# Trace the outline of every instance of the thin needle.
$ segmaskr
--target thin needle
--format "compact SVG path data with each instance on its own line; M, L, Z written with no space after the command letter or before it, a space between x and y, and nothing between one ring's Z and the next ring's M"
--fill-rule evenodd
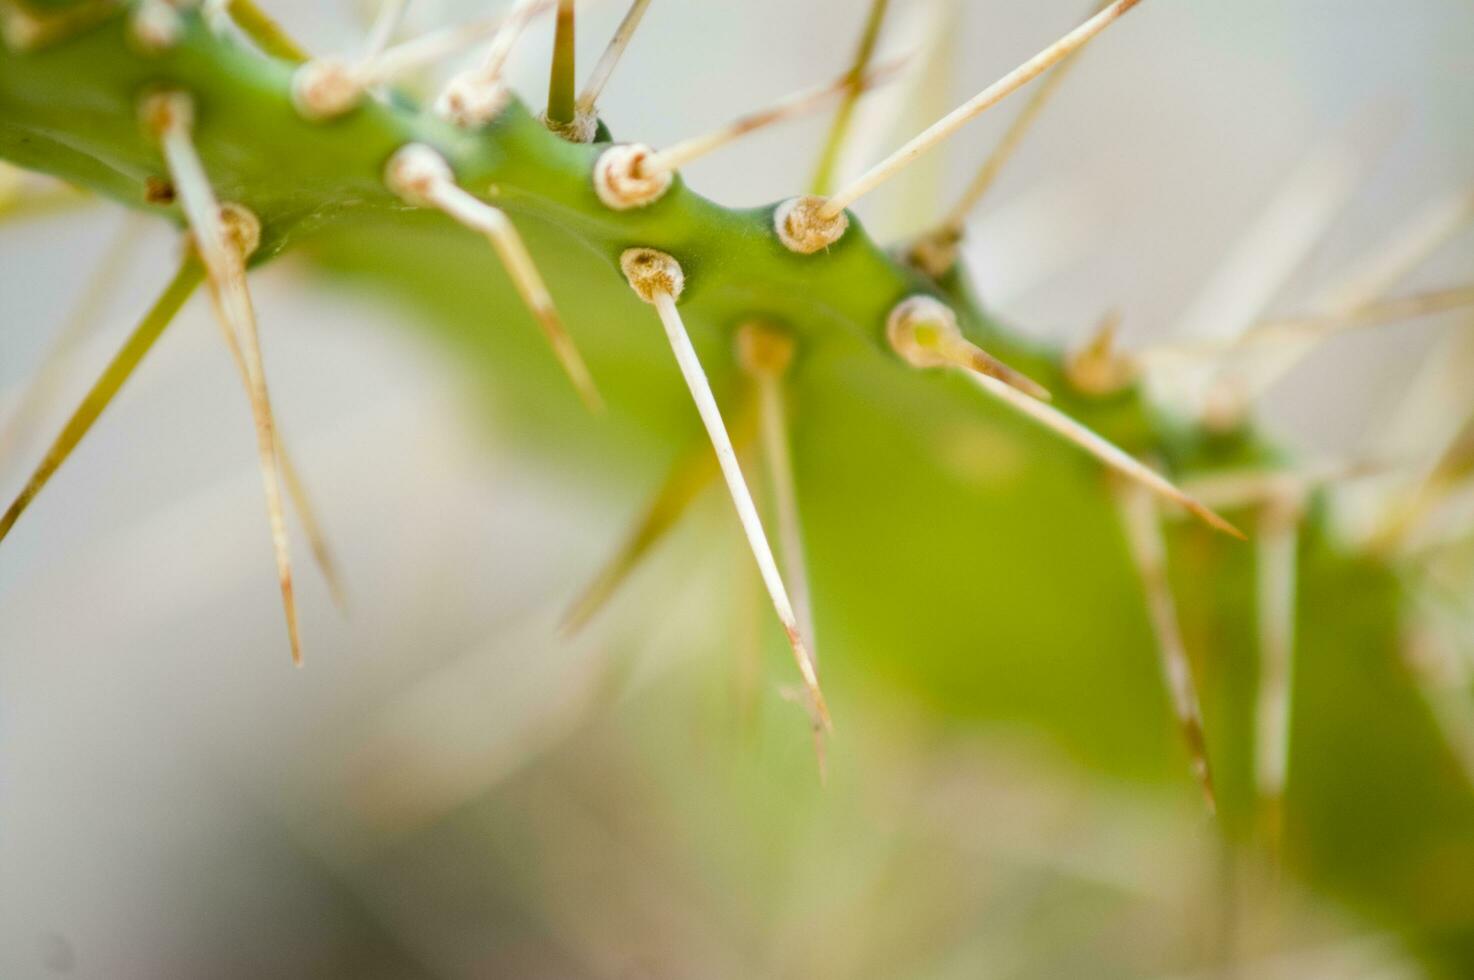
M544 282L515 227L501 210L482 201L456 184L448 164L434 151L420 144L412 144L401 149L390 162L387 177L392 190L409 200L435 207L460 223L488 238L523 301L538 321L561 365L587 406L596 412L602 408L602 402L592 378L575 345L563 325Z
M252 0L228 0L226 10L233 22L252 42L266 54L294 63L305 63L311 55Z
M960 240L967 219L994 184L1000 172L1022 144L1029 131L1067 78L1082 49L1078 48L1058 62L1041 82L1005 131L1001 139L956 203L932 231L923 234L922 238L936 243L951 243ZM1098 12L1102 5L1093 8Z
M472 129L487 125L501 113L512 99L512 94L503 77L506 66L516 42L535 15L551 5L552 0L517 0L493 36L481 65L457 75L442 88L435 101L436 112L443 118L463 128Z
M29 431L40 408L50 400L60 376L65 356L82 334L99 316L135 253L133 246L140 232L143 215L130 214L106 247L102 258L83 290L80 298L51 342L34 380L29 384L16 408L0 425L0 467L4 465L15 447Z
M77 408L28 481L26 487L0 522L0 540L74 449L131 376L188 297L205 277L204 267L191 252L163 294L118 352ZM313 504L284 445L279 445L283 476L289 496L301 520L316 561L339 608L346 608L346 598L341 578ZM44 376L29 388L20 410L11 422L20 423L44 391ZM240 372L245 377L244 359L233 335L227 335L227 345ZM44 372L54 370L65 337L61 338ZM92 299L88 296L78 311L91 307ZM4 435L13 434L13 425Z
M651 0L634 0L625 16L592 72L576 102L576 113L581 114L592 114L597 101L634 34Z
M1167 572L1167 551L1162 532L1158 505L1147 490L1139 485L1125 484L1119 489L1118 500L1129 547L1142 582L1148 611L1172 708L1189 754L1193 771L1202 791L1210 814L1216 812L1216 799L1206 746L1198 697L1190 663L1184 647Z
M1154 470L1140 462L1104 438L1050 406L987 374L969 371L967 376L986 392L1062 436L1105 464L1171 502L1182 506L1214 528L1237 538L1244 539L1243 533L1216 513L1179 489Z
M282 436L278 428L276 435L278 459L283 483L308 539L310 549L336 606L342 611L347 610L347 599L341 576L316 509ZM249 390L251 383L251 374L246 355L234 333L227 331L224 335L225 343L244 385Z
M1262 321L1237 337L1220 340L1210 339L1155 346L1138 352L1132 356L1143 363L1164 362L1183 359L1206 359L1248 350L1265 345L1322 340L1340 333L1369 327L1387 325L1474 305L1474 284L1370 302L1345 312L1282 318Z
M806 641L808 654L816 675L818 668L818 653L812 609L812 600L788 432L788 426L781 383L776 377L764 376L759 379L758 388L763 455L769 473L778 526L778 535L786 578L790 586L798 624Z
M1287 782L1291 733L1298 528L1298 501L1268 508L1256 537L1257 616L1260 660L1255 719L1255 767L1256 785L1273 848L1278 849L1284 793Z
M1339 281L1324 289L1309 307L1315 311L1356 321L1374 311L1389 290L1453 237L1474 218L1474 192L1464 187L1458 193L1435 200L1358 261ZM1246 396L1251 398L1268 390L1337 328L1332 320L1323 330L1312 328L1295 343L1288 345L1246 375ZM1408 315L1436 312L1436 308L1428 311L1413 309Z
M1319 147L1300 164L1240 236L1182 316L1174 335L1194 339L1227 340L1258 320L1346 206L1356 188L1372 150L1382 142L1386 127L1378 113L1368 113L1347 133ZM1239 424L1248 409L1248 393L1238 374L1205 364L1149 373L1147 380L1157 398L1222 430Z
M487 236L524 302L537 319L564 370L589 409L595 411L602 410L602 402L592 378L575 345L564 327L545 284L519 234L503 212L480 201L468 193L456 188L444 192L436 202L447 214Z
M1468 619L1458 611L1424 598L1421 603L1427 607L1422 617L1423 622L1414 624L1402 644L1404 658L1442 733L1451 752L1455 755L1466 780L1474 785L1474 718L1467 695L1470 678L1470 669L1467 656L1459 649L1468 633Z
M1298 467L1293 470L1253 468L1219 470L1209 475L1185 481L1183 488L1205 504L1226 509L1260 507L1280 501L1303 496L1322 487L1381 475L1398 469L1392 460L1326 460Z
M515 43L534 15L547 5L550 0L517 0L498 31L493 37L486 56L478 72L479 77L488 82L496 82L500 80Z
M369 60L377 57L387 49L402 23L408 4L408 0L381 0L377 15L371 27L362 58Z
M570 607L562 621L561 630L566 636L578 632L603 608L631 573L688 509L692 501L720 476L719 465L708 444L704 441L689 448L677 460L620 547ZM735 447L740 451L752 441L756 427L756 416L749 399L744 399L732 420L731 435Z
M1429 353L1395 404L1383 410L1373 433L1367 439L1369 456L1400 460L1402 472L1389 479L1353 488L1338 496L1337 507L1352 535L1364 545L1392 543L1382 539L1389 520L1394 520L1413 489L1437 471L1438 462L1459 439L1474 411L1474 388L1468 381L1474 370L1474 333L1466 330L1446 333Z
M19 518L96 422L204 278L206 269L191 253L184 260L176 273L76 408L28 480L25 486L0 519L0 540L4 539Z
M786 634L814 711L819 721L826 729L831 727L830 717L789 597L724 424L704 371L686 332L673 296L666 289L654 290L651 300L656 307L676 359L715 451L740 521L774 607Z
M258 455L293 662L300 666L302 661L288 538L285 521L274 420L264 372L255 315L247 287L242 251L227 241L219 206L191 139L193 105L187 96L176 92L150 96L145 103L145 117L160 141L161 148L207 273L211 296L224 334L241 345L247 371L249 400L256 428Z
M1474 284L1367 303L1345 312L1268 321L1257 325L1244 334L1241 344L1250 344L1285 340L1297 336L1317 340L1337 333L1364 327L1385 324L1439 313L1474 304Z
M794 340L785 329L758 320L742 324L736 335L737 361L756 387L761 428L763 456L777 517L784 576L791 587L800 633L806 644L805 649L815 678L819 669L810 587L789 440L789 425L785 409L784 380L791 368L795 350ZM821 782L825 780L827 752L824 721L813 708L811 700L794 691L798 701L809 706L813 738Z
M384 50L372 59L364 61L355 66L356 79L364 88L379 85L426 65L434 64L497 31L505 19L500 14L440 29L400 43Z
M855 107L862 90L861 81L873 55L888 5L889 0L871 0L871 4L858 46L846 77L847 83L843 99L834 117L811 184L811 194L820 195L828 192L852 123Z
M576 80L575 10L573 0L559 0L556 13L552 63L550 70L549 90L546 113L549 122L565 124L572 123L576 112Z
M778 522L778 532L784 571L791 588L802 634L807 641L810 658L817 673L818 665L808 574L789 438L789 423L785 406L784 381L790 370L795 352L795 341L783 328L760 321L752 321L741 325L736 336L737 361L756 389L763 454Z
M367 92L415 69L438 62L488 34L497 34L506 22L503 16L484 18L423 35L390 47L389 42L398 27L407 2L387 3L381 10L364 53L353 59L331 56L310 61L301 66L294 75L292 91L294 105L308 120L321 121L343 115L358 106Z
M967 123L1085 44L1137 4L1141 0L1116 0L1091 18L919 134L888 157L828 199L821 210L821 217L832 220L861 197L878 187L927 152L954 134Z
M930 295L916 294L896 305L886 319L886 337L892 348L902 359L916 368L958 368L984 391L1067 439L1113 469L1188 510L1218 530L1242 539L1243 535L1228 522L1115 445L1035 396L1028 388L1034 383L981 351L963 337L954 312Z
M282 476L290 499L300 521L315 562L321 573L334 603L342 613L348 609L348 598L341 573L313 500L284 441L278 440Z
M759 374L758 382L764 462L769 474L777 520L784 574L791 585L798 625L805 642L805 649L816 679L819 671L819 658L812 606L812 599L788 435L788 426L780 377L774 374ZM827 781L827 749L824 720L811 708L812 734L821 783Z
M646 174L662 171L674 171L755 130L800 116L853 89L863 92L891 80L898 74L906 59L898 57L876 68L856 81L848 72L826 83L788 96L767 107L740 117L711 132L679 142L646 158L641 164L640 171Z
M1365 254L1334 282L1320 291L1310 308L1333 313L1356 309L1380 299L1410 273L1441 248L1474 220L1474 188L1464 187L1431 202Z

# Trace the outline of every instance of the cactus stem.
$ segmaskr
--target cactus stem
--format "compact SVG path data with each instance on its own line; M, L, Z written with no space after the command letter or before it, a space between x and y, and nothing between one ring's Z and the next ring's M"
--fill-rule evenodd
M1137 484L1121 483L1118 488L1117 501L1132 558L1142 583L1149 619L1156 642L1166 688L1179 729L1188 751L1193 772L1200 786L1210 815L1216 813L1216 796L1206 746L1199 700L1190 662L1180 633L1175 604L1167 572L1167 552L1158 504L1147 489Z
M675 258L651 249L628 249L621 257L621 267L638 296L655 306L676 360L715 451L735 509L777 615L785 631L814 714L824 729L831 729L831 719L789 595L736 456L735 450L702 366L694 350L675 302L684 285L684 274Z
M861 176L827 199L821 210L822 217L833 218L904 169L911 163L952 136L970 121L1081 47L1138 4L1141 0L1116 0L1079 26L919 134Z
M276 431L264 369L255 314L247 285L244 261L259 243L259 224L251 213L238 206L220 208L192 141L193 107L189 96L176 90L145 96L141 108L145 124L159 142L183 211L206 270L213 306L226 341L243 370L257 436L258 460L267 502L268 514L293 663L301 667L302 655L283 502Z
M389 188L409 203L436 208L464 226L485 236L493 247L524 303L537 320L566 374L591 411L602 409L602 400L583 360L562 322L544 282L515 227L501 210L482 201L456 184L448 163L436 151L422 144L410 144L397 151L386 168L386 182Z

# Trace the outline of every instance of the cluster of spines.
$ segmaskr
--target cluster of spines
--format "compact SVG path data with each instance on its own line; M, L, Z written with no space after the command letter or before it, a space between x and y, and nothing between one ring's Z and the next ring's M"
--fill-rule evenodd
M889 310L882 332L899 359L913 367L961 370L988 394L1085 449L1117 473L1123 528L1141 575L1171 701L1209 805L1213 791L1196 694L1167 585L1158 500L1179 504L1223 531L1239 533L1208 507L1258 507L1261 674L1256 766L1262 798L1277 802L1287 780L1296 532L1310 483L1275 473L1184 490L1049 405L1045 389L964 338L952 309L931 294L915 294ZM1003 98L1053 68L954 208L908 250L913 265L934 278L950 272L966 221L1083 46L1140 1L1103 2L1080 26L982 91L839 191L827 192L854 102L863 92L895 75L900 63L870 66L887 3L874 0L854 62L839 78L706 134L658 151L642 144L612 144L598 156L589 177L600 200L614 211L644 208L666 193L678 168L744 134L837 100L839 107L811 193L786 200L773 209L773 234L789 251L819 259L849 229L848 207ZM714 448L718 467L703 466L704 452L685 458L628 544L570 614L569 626L584 624L703 485L723 476L803 680L817 738L830 726L820 686L797 495L788 453L783 385L796 342L783 325L757 316L738 330L736 357L750 381L756 408L739 408L741 418L755 417L777 514L782 570L736 458L736 447L688 338L677 306L686 277L677 257L645 247L627 250L620 264L634 292L655 307ZM187 92L151 92L141 107L146 126L160 145L193 242L177 276L88 396L0 524L1 538L132 372L197 283L207 283L226 341L250 397L294 661L301 662L283 509L283 481L307 526L318 558L333 582L330 558L272 418L244 265L259 237L259 222L242 206L217 202L190 140L192 106ZM265 50L299 62L292 97L303 118L320 121L344 114L401 74L489 36L480 65L451 79L434 103L440 117L471 130L491 123L514 98L503 77L512 47L532 18L551 9L558 13L546 125L564 138L588 143L597 128L596 102L649 3L635 1L582 92L574 98L571 0L518 0L508 13L394 45L406 1L386 0L358 56L309 58L247 0L205 4L211 20L235 19ZM447 160L429 146L409 143L397 152L384 172L387 188L412 205L435 208L488 238L584 401L598 408L596 390L515 227L500 210L459 185ZM1249 330L1235 346L1289 333L1313 341L1338 330L1468 304L1474 291L1466 288L1385 301L1379 288L1326 314ZM1112 323L1066 364L1066 377L1081 394L1108 395L1130 385L1153 360L1202 352L1159 349L1128 358L1115 350ZM179 39L185 0L141 0L131 12L131 33L145 49L167 48ZM77 29L97 13L83 3L57 21L7 21L9 42L40 43Z

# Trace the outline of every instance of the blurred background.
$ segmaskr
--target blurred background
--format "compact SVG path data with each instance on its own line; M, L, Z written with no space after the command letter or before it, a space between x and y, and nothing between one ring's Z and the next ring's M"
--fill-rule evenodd
M589 632L562 640L558 617L616 544L663 466L607 468L521 436L524 419L404 310L291 256L253 275L276 404L345 569L350 603L341 617L297 544L307 668L289 665L244 402L205 305L197 299L8 541L0 562L0 973L7 977L950 976L1416 976L1464 961L1407 936L1407 922L1293 875L1261 892L1262 861L1223 841L1200 807L1160 700L1100 706L1100 756L1084 723L1064 734L1049 711L942 711L927 692L846 666L841 604L826 609L824 559L815 547L817 601L840 726L821 787L801 713L782 696L792 670L770 630L726 501L708 494ZM1462 0L1149 1L1093 45L970 226L965 252L978 294L1001 319L1054 347L1078 344L1109 309L1122 313L1127 347L1214 333L1228 295L1249 319L1301 312L1347 266L1409 220L1474 187L1474 8ZM8 496L169 272L175 235L99 203L0 222L0 422L8 417L67 321L81 320L44 408L0 458L0 485ZM844 70L866 11L860 1L655 2L605 96L603 116L619 137L666 144ZM893 0L885 48L924 51L917 71L867 103L850 167L860 166L1051 41L1085 13L1078 0ZM1270 434L1311 458L1364 452L1431 356L1448 361L1470 321L1454 312L1337 338L1286 376L1259 405ZM806 184L827 118L763 133L690 167L689 183L725 205L758 206ZM1005 104L860 211L882 243L924 228L955 196L1018 107ZM349 2L262 3L314 52L355 49L371 11ZM1464 283L1474 267L1474 236L1461 233L1404 280L1405 291ZM518 88L535 108L543 103L549 24L540 22L516 52ZM579 60L590 66L624 10L616 0L591 0L580 15ZM416 0L408 31L480 14L481 3ZM1071 662L1055 658L1017 674L1019 689L1070 681ZM1099 641L1123 657L1142 629L1114 624ZM1132 691L1156 689L1150 647L1137 651ZM1270 269L1253 266L1266 241L1299 253ZM1466 922L1424 920L1468 945ZM98 299L87 286L109 264L114 284Z

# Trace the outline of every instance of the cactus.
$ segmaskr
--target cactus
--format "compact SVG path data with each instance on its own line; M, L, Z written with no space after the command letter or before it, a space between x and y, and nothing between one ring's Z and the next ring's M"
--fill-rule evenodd
M884 248L843 207L887 175L885 168L835 192L823 164L815 193L754 209L723 208L687 187L679 164L769 117L761 115L664 151L616 141L569 82L573 4L519 2L492 32L487 62L451 83L434 106L380 88L395 3L360 60L309 58L251 4L13 0L0 6L0 156L175 223L190 233L180 270L0 526L3 538L199 283L207 284L252 403L294 657L300 648L283 511L287 497L314 524L269 406L246 270L291 254L354 288L390 293L471 360L497 397L524 415L529 451L571 454L625 475L690 447L645 521L650 533L621 560L630 564L701 488L725 477L790 646L822 760L831 718L840 738L868 721L845 707L854 688L893 684L947 720L1038 719L1087 766L1136 784L1188 792L1190 762L1218 833L1236 850L1267 853L1307 886L1333 894L1366 921L1399 933L1426 963L1454 974L1474 963L1474 916L1466 885L1474 869L1474 796L1437 689L1407 647L1414 623L1406 596L1424 587L1423 571L1335 533L1320 486L1244 420L1185 422L1154 407L1125 359L1105 343L1072 357L1028 343L980 306L954 253L961 213L918 241ZM556 65L545 120L504 89L497 72L518 26L552 6L559 17ZM1063 60L1137 4L1118 0L963 108L980 112L1049 68L1037 100L1064 75ZM853 99L885 73L868 65L885 4L876 3L853 71L770 115L839 96L838 141ZM946 463L946 449L971 430L991 432L1009 471L980 483ZM756 442L772 480L773 520L762 520L736 456ZM1464 290L1385 310L1359 305L1366 320L1468 302ZM842 693L827 705L813 653L814 617L824 621L824 678ZM718 450L719 471L699 439L687 387Z

